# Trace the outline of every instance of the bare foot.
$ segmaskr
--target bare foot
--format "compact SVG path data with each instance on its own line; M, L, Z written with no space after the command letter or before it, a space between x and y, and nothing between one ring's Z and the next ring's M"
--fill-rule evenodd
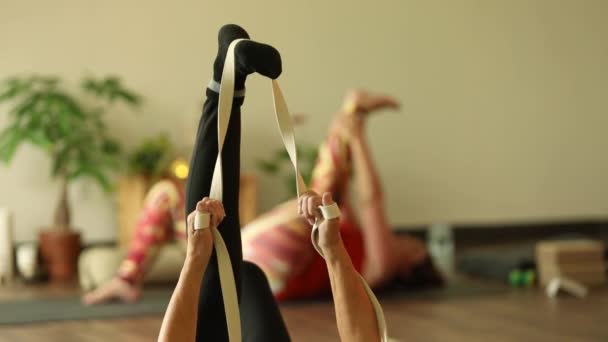
M342 111L335 117L330 130L343 137L344 141L349 141L354 138L363 136L365 123L368 116L371 112L383 109L398 109L399 105L398 101L392 97L387 95L381 95L373 94L363 90L351 90L345 95L342 107Z
M118 300L127 303L132 303L138 300L141 295L141 287L134 285L132 285L117 277L114 277L94 290L84 295L82 299L83 304L88 305L92 305L104 303L114 300Z
M394 98L388 95L378 94L373 94L363 90L351 90L346 94L343 104L343 110L348 114L352 114L356 113L363 114L367 114L373 111L381 109L399 109L399 102Z

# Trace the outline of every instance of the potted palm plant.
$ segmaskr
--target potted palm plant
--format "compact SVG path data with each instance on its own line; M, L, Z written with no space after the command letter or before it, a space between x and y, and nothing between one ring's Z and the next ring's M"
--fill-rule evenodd
M109 136L104 120L104 115L108 108L121 102L132 107L137 106L141 100L138 95L123 86L118 78L110 77L100 79L85 77L77 91L67 91L58 77L34 76L9 78L0 83L0 104L4 103L8 104L8 125L0 133L0 161L6 164L11 162L19 146L25 143L30 143L45 152L52 160L51 177L60 183L60 190L52 225L42 230L39 235L41 255L52 280L69 280L76 274L77 257L80 251L80 234L74 230L71 221L71 209L68 193L68 185L77 179L90 178L108 192L112 188L109 178L109 172L119 167L121 147L118 141Z

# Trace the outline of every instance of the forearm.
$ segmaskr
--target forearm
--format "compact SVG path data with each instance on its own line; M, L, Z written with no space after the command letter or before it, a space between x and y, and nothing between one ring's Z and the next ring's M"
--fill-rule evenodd
M200 288L203 276L209 259L208 255L202 256L188 256L185 261L177 284L170 301L162 323L158 341L194 341L196 336L196 326L198 311L198 307ZM207 258L204 260L197 260L197 258Z
M349 256L343 244L341 242L335 246L324 251L327 266L330 279L334 303L339 334L342 341L380 341L379 333L375 313L364 288L359 275L355 269Z

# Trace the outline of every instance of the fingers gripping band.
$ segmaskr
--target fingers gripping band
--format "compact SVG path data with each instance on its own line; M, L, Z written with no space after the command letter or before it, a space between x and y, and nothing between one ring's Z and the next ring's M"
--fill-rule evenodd
M320 209L324 219L328 220L333 219L339 218L341 214L339 207L336 202L332 204L327 206L319 206L319 210Z
M198 212L198 210L194 218L194 230L201 230L209 228L210 224L210 214L208 213Z

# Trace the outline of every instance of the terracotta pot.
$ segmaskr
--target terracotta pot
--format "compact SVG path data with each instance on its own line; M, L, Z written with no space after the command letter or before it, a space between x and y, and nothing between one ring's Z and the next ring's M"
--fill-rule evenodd
M79 233L73 231L45 230L40 232L39 236L41 257L48 271L51 281L69 281L74 279L77 273L77 267L78 257L81 250L81 242Z

